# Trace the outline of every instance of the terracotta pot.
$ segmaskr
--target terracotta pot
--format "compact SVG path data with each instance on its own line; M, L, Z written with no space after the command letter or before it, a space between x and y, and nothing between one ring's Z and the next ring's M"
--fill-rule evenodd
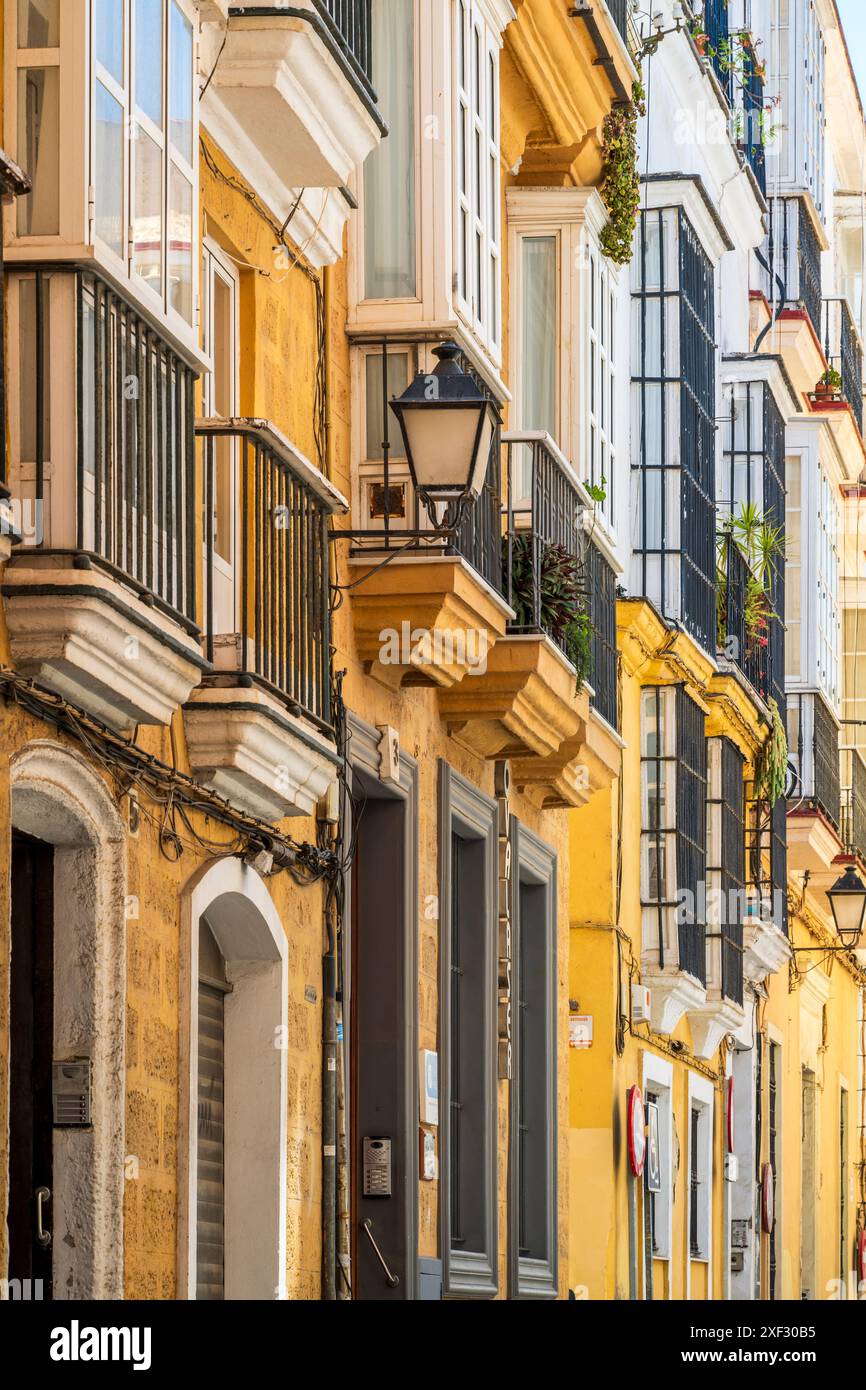
M706 51L708 43L708 35L704 33L693 35L695 44L701 56L706 56Z

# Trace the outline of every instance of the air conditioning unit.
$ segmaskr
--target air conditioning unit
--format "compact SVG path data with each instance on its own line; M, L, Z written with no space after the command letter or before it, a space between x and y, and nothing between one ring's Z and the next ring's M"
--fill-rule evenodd
M632 1024L650 1023L651 1015L651 991L645 986L638 984L632 984Z

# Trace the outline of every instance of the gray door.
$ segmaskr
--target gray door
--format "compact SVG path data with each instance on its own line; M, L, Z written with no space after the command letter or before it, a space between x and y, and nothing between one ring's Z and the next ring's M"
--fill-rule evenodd
M225 997L229 987L225 981L225 964L208 927L203 921L200 927L200 966L198 1000L197 1251L196 1298L202 1300L220 1300L224 1298L224 1230L225 1200L224 1177L225 1132L224 1125L225 1101L224 1089Z

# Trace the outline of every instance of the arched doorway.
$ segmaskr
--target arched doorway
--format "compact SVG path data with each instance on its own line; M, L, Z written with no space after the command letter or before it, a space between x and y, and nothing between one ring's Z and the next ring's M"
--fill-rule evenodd
M286 1274L287 1014L287 943L279 914L260 876L233 857L210 866L194 880L184 899L182 996L184 1011L181 1186L179 1289L189 1299L271 1299L285 1297Z
M106 785L84 760L53 741L34 741L13 758L10 765L12 845L10 885L10 1056L1 1083L10 1139L5 1204L10 1250L5 1274L16 1297L16 1280L43 1279L43 1288L30 1295L71 1299L107 1299L123 1297L123 1258L125 954L125 836L119 813ZM64 1107L57 1104L58 1077L71 1079Z

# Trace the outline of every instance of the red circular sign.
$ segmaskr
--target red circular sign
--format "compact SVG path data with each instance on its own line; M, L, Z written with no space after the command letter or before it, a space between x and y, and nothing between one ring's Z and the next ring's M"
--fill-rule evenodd
M630 1167L635 1177L641 1177L643 1173L646 1153L646 1125L644 1105L640 1087L636 1085L628 1090L627 1103L627 1123Z
M734 1130L734 1082L733 1077L729 1077L727 1084L727 1150L729 1154L735 1153Z
M770 1163L765 1163L762 1172L762 1230L768 1234L772 1233L775 1227L775 1178L773 1168Z

